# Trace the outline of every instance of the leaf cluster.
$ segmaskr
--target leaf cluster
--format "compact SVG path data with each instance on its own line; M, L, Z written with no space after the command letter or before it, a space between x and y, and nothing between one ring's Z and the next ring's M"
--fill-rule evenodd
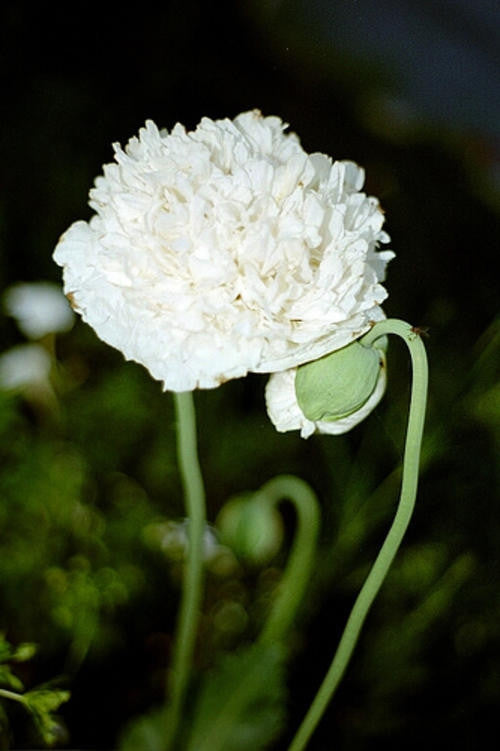
M25 662L31 659L37 650L33 643L22 643L14 648L6 639L4 635L0 633L0 702L0 742L3 748L7 747L9 732L8 716L5 705L10 701L21 705L30 715L37 740L41 742L47 747L51 747L60 739L63 729L60 721L55 714L61 705L70 699L70 694L67 690L45 687L39 687L26 691L23 681L13 672L13 664Z

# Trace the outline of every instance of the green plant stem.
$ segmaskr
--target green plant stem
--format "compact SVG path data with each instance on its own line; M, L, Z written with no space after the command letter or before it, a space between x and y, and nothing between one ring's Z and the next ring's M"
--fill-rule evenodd
M403 465L401 490L398 508L390 530L352 609L331 665L310 708L289 747L289 751L302 751L306 746L343 676L370 608L384 580L404 536L414 508L418 482L419 462L426 406L428 373L425 349L419 335L405 322L395 319L390 319L377 323L360 341L364 346L371 346L376 339L387 334L396 334L406 342L411 358L413 375Z
M169 703L166 716L166 740L165 747L167 751L172 747L179 724L188 684L199 619L203 584L203 537L206 523L205 492L198 459L195 410L191 392L174 393L174 400L177 423L177 452L189 523L188 538L189 542L186 565L184 571L182 596L169 685L170 690Z
M267 502L276 504L285 499L293 503L297 516L297 529L287 565L280 584L277 599L259 638L260 644L275 642L284 637L294 618L309 580L314 559L319 528L319 505L316 497L309 485L299 478L289 475L282 475L274 478L263 486L260 492Z
M26 704L26 701L23 695L9 690L0 688L0 698L4 698L19 702L19 703Z
M302 479L289 475L282 475L272 479L253 495L251 503L276 505L283 500L288 500L294 505L297 516L297 526L292 547L284 574L280 583L276 601L256 643L252 648L254 657L249 663L250 669L245 672L231 694L230 698L223 703L218 714L214 716L207 733L196 747L198 751L211 751L228 748L228 741L237 719L241 717L251 701L263 687L262 671L273 654L280 663L285 651L284 640L302 600L305 589L309 581L315 555L319 526L319 504L313 491Z

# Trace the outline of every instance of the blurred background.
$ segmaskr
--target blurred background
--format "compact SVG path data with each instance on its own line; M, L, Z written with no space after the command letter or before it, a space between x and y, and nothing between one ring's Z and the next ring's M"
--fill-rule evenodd
M496 727L500 694L498 451L500 418L498 284L500 102L498 87L500 10L495 0L220 0L216 3L166 0L158 8L107 3L33 6L24 1L4 3L1 28L0 213L0 527L0 629L12 645L36 642L37 654L14 668L27 689L48 681L71 689L72 699L60 708L59 746L100 750L116 748L128 722L161 702L178 601L184 535L182 495L176 465L172 403L142 367L126 362L65 310L39 330L21 322L11 288L18 283L60 283L60 271L50 257L60 234L75 220L90 218L86 195L103 163L112 161L112 142L125 143L150 118L169 130L178 120L192 129L204 115L220 119L253 108L282 117L299 136L305 149L356 161L366 168L366 191L380 198L396 258L389 264L387 314L429 329L430 396L419 500L411 529L369 620L344 682L310 744L311 751L338 749L449 747L475 750ZM285 749L325 672L355 596L389 526L397 499L409 384L406 353L395 342L389 350L389 392L375 412L347 436L336 438L276 434L264 413L264 377L253 376L196 395L202 460L212 524L229 496L257 487L279 472L295 472L317 491L324 514L315 580L294 633L276 730L260 746ZM251 563L221 544L213 530L207 542L208 579L194 687L219 655L243 645L257 633L282 570L293 531L293 513L284 505L284 542L271 558ZM6 701L0 714L0 748L27 748L42 742L22 709ZM30 304L43 305L38 285Z

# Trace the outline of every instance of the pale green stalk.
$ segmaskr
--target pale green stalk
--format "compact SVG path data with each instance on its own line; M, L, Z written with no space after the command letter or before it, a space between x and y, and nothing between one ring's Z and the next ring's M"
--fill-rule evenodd
M426 406L428 373L425 349L418 332L405 322L395 319L390 319L376 324L360 341L364 346L371 346L376 339L387 334L396 334L404 340L410 352L413 373L408 422L403 463L402 483L398 508L390 530L352 609L331 665L310 708L289 747L289 751L303 751L316 728L345 671L370 608L382 584L404 536L414 508L418 481L419 462Z
M317 499L310 487L302 479L289 475L282 475L272 479L262 487L260 493L271 503L276 504L285 499L290 500L294 505L297 516L297 526L292 548L286 568L279 586L277 599L259 638L259 643L270 643L282 639L292 623L310 578L314 558L319 527L319 507Z
M9 690L0 688L0 698L6 698L23 704L27 703L23 695Z
M168 751L172 747L179 724L188 684L200 613L203 583L203 538L206 524L205 493L201 472L198 460L195 411L191 392L174 393L174 400L177 423L177 449L188 520L188 549L183 581L182 596L169 685L170 692L168 709L166 715L166 738L165 747Z

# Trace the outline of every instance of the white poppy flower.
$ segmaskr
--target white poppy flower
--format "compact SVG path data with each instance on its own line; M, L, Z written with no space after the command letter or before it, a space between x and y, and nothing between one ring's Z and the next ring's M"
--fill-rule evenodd
M168 390L179 391L215 387L225 381L252 372L278 372L309 361L344 346L367 331L387 293L381 283L391 251L377 252L378 245L390 240L382 228L384 217L377 200L361 192L365 172L351 161L333 161L323 154L306 154L295 135L283 133L287 126L277 117L264 117L257 110L238 115L233 121L204 118L192 133L178 123L171 132L159 131L151 120L123 150L115 144L115 162L107 165L90 193L90 205L96 213L88 223L79 220L62 236L53 257L64 269L64 289L74 307L95 330L100 338L122 351L126 358L142 363Z
M4 306L7 313L15 319L19 328L24 335L30 339L39 339L48 334L68 331L72 327L74 320L74 315L59 286L49 282L34 282L30 283L17 283L7 289L3 296Z

